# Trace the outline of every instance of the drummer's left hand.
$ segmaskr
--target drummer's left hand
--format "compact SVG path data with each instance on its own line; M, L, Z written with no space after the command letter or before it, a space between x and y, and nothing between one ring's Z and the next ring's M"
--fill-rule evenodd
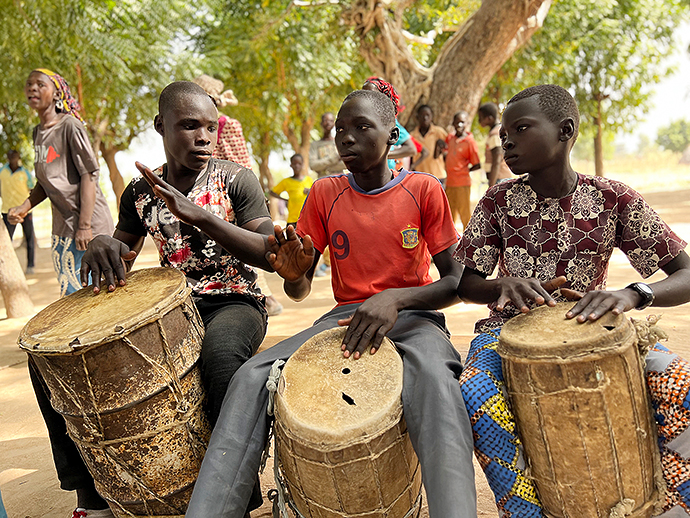
M338 321L338 325L343 326L347 325L348 329L343 340L342 349L346 358L353 354L355 359L359 359L371 343L370 353L374 354L378 349L387 333L393 328L398 316L397 303L387 290L374 295L361 304L352 316Z
M134 163L152 189L155 195L159 198L163 200L168 208L176 217L182 221L193 224L195 219L195 215L204 210L192 202L183 194L164 180L156 175L147 167L138 161Z
M621 314L635 307L638 302L638 296L634 291L625 289L614 291L605 291L599 290L591 291L585 294L571 290L567 290L561 289L561 293L568 298L572 300L580 299L577 303L571 310L566 313L566 319L576 318L578 322L583 323L588 320L595 321L605 314L610 311L616 315Z

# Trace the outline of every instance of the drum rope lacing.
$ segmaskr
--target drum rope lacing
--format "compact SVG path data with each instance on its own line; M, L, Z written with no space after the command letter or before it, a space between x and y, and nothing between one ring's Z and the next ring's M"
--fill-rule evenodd
M168 340L160 319L156 319L157 325L161 337L166 366L159 363L135 346L127 336L119 338L155 370L161 377L176 402L176 410L179 418L173 423L149 432L112 440L104 440L103 426L85 357L81 354L82 363L92 405L97 423L93 422L86 410L79 402L79 398L75 391L63 381L47 361L45 365L46 369L69 397L80 413L85 427L91 435L92 440L83 440L68 431L70 438L78 445L99 450L122 470L128 474L135 483L147 516L153 513L146 498L152 498L177 513L184 514L181 509L176 508L151 489L141 477L131 471L128 463L122 460L113 445L128 441L145 439L184 425L195 454L199 460L203 458L206 448L204 443L190 426L188 418L197 411L203 402L202 400L193 405L189 404L180 385L175 366L171 362ZM201 343L202 329L195 315L196 310L189 306L191 302L187 300L181 305L182 312L191 324L191 328L197 335L197 343ZM114 505L123 513L132 518L137 516L108 495L104 495L109 503Z
M280 464L278 453L277 444L275 440L275 424L273 423L270 428L269 433L262 456L260 468L260 472L263 473L269 456L271 440L273 439L274 461L273 469L274 473L274 478L277 488L274 498L269 497L277 506L280 514L280 518L290 518L287 508L289 506L297 518L307 518L299 511L294 503L289 497L289 493L287 485L280 472ZM275 402L275 395L278 389L280 378L282 374L282 368L286 361L279 359L272 364L266 383L266 387L269 392L269 397L267 409L267 414L274 418ZM410 509L402 518L411 518L417 512L418 514L421 510L422 488Z

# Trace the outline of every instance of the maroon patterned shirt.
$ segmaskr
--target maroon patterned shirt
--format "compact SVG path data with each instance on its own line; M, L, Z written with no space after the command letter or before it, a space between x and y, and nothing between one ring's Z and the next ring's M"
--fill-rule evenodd
M476 208L454 256L456 260L468 267L490 276L498 263L498 277L511 276L525 278L534 277L544 282L561 275L567 278L566 287L582 292L605 289L609 261L614 247L621 249L635 269L646 279L678 255L687 244L676 235L638 193L621 182L578 174L578 183L573 193L562 198L544 198L531 189L526 176L501 183L488 190ZM477 321L475 332L482 332L499 327L519 311L510 304L500 313L492 302L490 318ZM558 293L555 300L565 300Z

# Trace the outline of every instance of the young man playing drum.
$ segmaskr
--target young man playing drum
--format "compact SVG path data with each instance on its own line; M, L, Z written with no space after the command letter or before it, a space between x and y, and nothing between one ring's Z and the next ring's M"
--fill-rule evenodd
M159 100L159 113L154 122L156 131L163 137L167 163L153 173L139 163L138 168L147 174L150 182L163 177L174 194L169 200L170 209L155 196L151 186L141 177L133 179L122 195L118 224L113 237L100 236L91 242L82 262L81 279L85 287L91 274L95 291L99 292L100 280L103 276L110 291L125 284L125 270L130 268L148 233L153 237L159 251L161 265L178 269L185 273L193 291L193 299L205 325L205 334L202 345L202 376L208 399L207 408L211 424L215 424L228 383L238 368L256 352L265 335L267 319L263 296L256 284L256 271L249 264L271 270L265 256L267 245L266 236L274 232L262 190L253 172L234 163L211 158L217 139L218 113L213 101L201 87L191 82L177 82L169 85L162 91ZM171 209L185 203L186 212L191 211L200 222L198 227L185 223L171 214ZM77 454L71 464L89 475ZM251 503L256 507L261 501L258 492Z
M568 157L578 134L579 115L576 103L566 90L555 85L542 85L526 89L511 99L504 112L501 138L506 163L519 178L496 185L480 200L454 257L465 266L457 294L466 302L490 304L490 318L478 321L475 330L480 334L473 340L461 383L470 417L475 428L476 454L481 460L500 512L524 518L543 515L532 481L524 475L524 462L511 411L504 397L501 364L496 348L501 326L513 316L542 304L554 306L558 300L580 299L565 317L579 322L594 321L609 311L615 314L651 306L674 306L690 301L690 260L683 250L687 244L675 235L639 194L620 182L578 174L572 169ZM657 343L646 358L647 382L656 416L664 475L668 487L663 517L690 514L690 437L687 409L690 405L690 365ZM621 290L605 291L608 261L615 245L626 254L632 266L645 278L661 268L669 277L650 285L636 282ZM496 279L487 279L498 263L499 271Z
M387 164L388 149L398 139L393 103L380 92L355 91L346 98L338 114L335 137L338 152L351 173L322 178L314 183L296 227L301 241L290 226L286 235L271 239L273 254L268 255L272 266L285 280L285 292L297 301L309 294L316 264L325 246L331 246L334 296L339 304L310 328L252 358L238 370L231 383L200 472L186 517L244 517L260 463L271 420L266 412L269 393L265 386L271 366L278 359L287 360L310 336L337 326L349 326L342 345L344 354L365 362L369 345L373 354L385 335L400 349L404 363L403 409L410 437L420 461L432 518L476 517L471 431L457 380L462 369L460 358L450 342L443 315L434 310L457 302L455 290L462 268L451 256L458 239L441 184L429 174L390 171ZM432 256L442 278L434 283L428 274Z

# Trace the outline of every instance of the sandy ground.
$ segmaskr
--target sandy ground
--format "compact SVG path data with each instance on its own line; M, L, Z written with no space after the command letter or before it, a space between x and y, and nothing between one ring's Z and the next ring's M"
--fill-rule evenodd
M6 319L4 306L0 306L0 487L9 518L69 517L75 504L74 494L60 490L53 465L47 434L30 385L25 354L18 349L16 341L19 332L28 319ZM313 292L306 301L298 304L289 300L282 292L280 279L274 274L268 276L268 282L285 308L282 314L270 319L266 343L276 343L280 337L289 336L307 327L334 304L331 293L329 277L315 279ZM648 194L646 198L681 237L690 241L690 191ZM59 293L52 268L48 246L43 238L38 252L36 273L28 278L31 296L37 312L56 299ZM464 357L470 340L474 321L486 315L485 307L459 304L444 311L448 320L448 326L453 334L453 342ZM662 327L670 334L669 345L678 353L690 358L690 343L686 340L690 332L690 313L686 304L678 308L654 309L653 314L663 313ZM611 261L609 283L610 288L620 288L639 278L622 254L616 253ZM475 463L479 503L479 516L497 517L492 497L483 475ZM139 268L157 266L157 257L149 240L135 266ZM271 469L267 469L262 478L264 492L273 486ZM267 502L261 509L253 513L254 518L270 516L270 508ZM21 262L25 260L25 250L21 248L17 250ZM424 508L422 516L429 515Z

